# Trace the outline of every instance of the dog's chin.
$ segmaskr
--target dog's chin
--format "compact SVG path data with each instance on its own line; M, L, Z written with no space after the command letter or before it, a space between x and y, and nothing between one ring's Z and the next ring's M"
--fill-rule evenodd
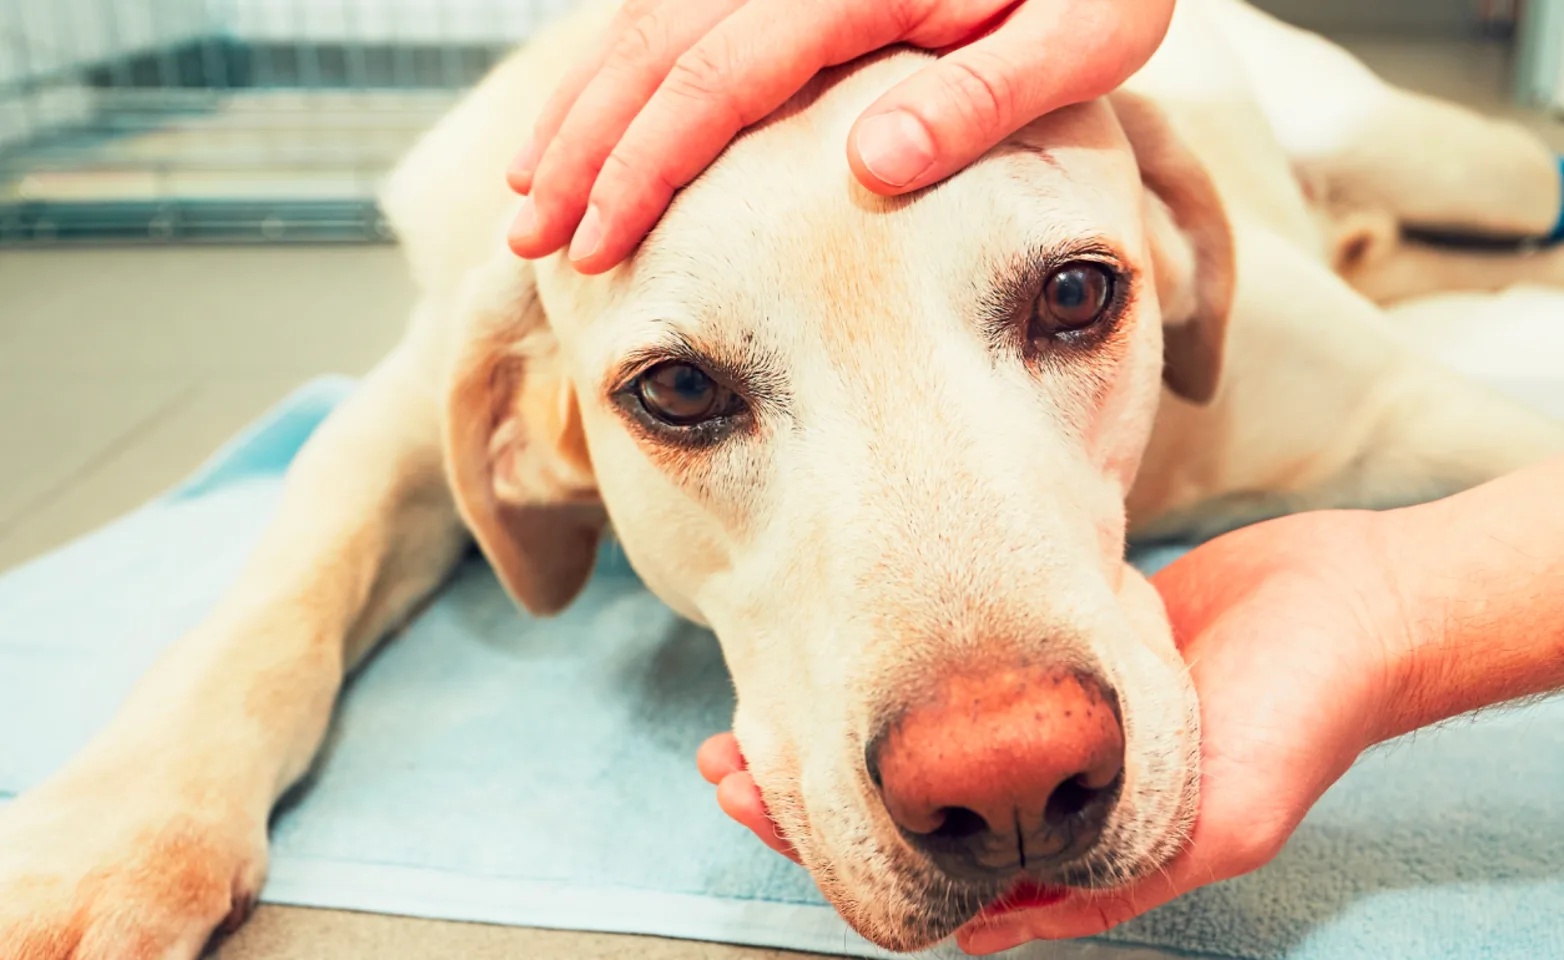
M978 886L950 881L917 855L900 845L899 839L868 858L878 869L858 858L816 860L808 851L799 850L827 901L860 936L883 949L901 953L922 951L951 936L1004 892L1004 885Z
M842 877L857 871L845 864L840 872L833 863L810 867L825 897L855 931L882 949L898 952L916 952L934 946L981 916L993 916L1010 910L1036 908L1061 900L1072 890L1104 891L1126 886L1160 871L1182 848L1193 813L1195 793L1193 777L1171 816L1156 824L1121 824L1117 832L1129 842L1098 848L1044 876L1020 875L990 884L956 883L944 877L918 856L895 842L878 860L887 870L870 882L852 883Z
M850 926L863 938L883 949L904 954L925 950L944 940L979 915L984 906L998 898L997 892L981 895L962 889L952 891L949 899L903 899L893 895L878 901L869 897L828 898ZM897 903L901 904L901 910L894 909Z

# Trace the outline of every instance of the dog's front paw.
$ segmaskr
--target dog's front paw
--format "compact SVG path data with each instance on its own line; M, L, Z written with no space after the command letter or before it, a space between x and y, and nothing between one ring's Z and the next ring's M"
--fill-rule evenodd
M133 780L122 777L72 777L43 785L0 810L0 960L191 960L199 955L215 930L235 927L247 916L265 875L266 845L264 820L236 813L226 799L206 790L180 790L146 782L156 778L148 775Z

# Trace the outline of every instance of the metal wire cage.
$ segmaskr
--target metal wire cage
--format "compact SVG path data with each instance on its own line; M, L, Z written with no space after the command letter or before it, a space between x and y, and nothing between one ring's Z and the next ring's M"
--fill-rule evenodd
M375 185L416 136L501 55L575 0L0 0L0 244L101 240L132 241L357 241L389 239L373 200Z

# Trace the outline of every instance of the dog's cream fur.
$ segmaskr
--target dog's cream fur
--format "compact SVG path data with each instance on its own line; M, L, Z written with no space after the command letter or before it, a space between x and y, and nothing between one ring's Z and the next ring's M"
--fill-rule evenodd
M1040 119L949 183L904 200L874 198L852 181L841 149L853 117L927 57L894 51L830 73L742 139L681 196L633 261L603 278L581 278L556 258L530 265L511 258L501 238L513 206L500 175L546 93L612 13L594 8L504 63L421 143L392 179L385 198L423 296L405 340L313 437L292 469L280 514L235 588L208 620L166 652L108 728L65 769L0 812L0 957L193 957L216 924L241 918L264 873L268 809L311 763L343 674L435 587L473 536L519 602L542 614L566 605L583 583L608 520L646 583L679 612L717 631L739 692L735 727L771 809L830 899L865 936L893 948L916 948L948 934L993 893L947 882L897 835L864 772L864 747L876 724L944 671L1039 660L1093 670L1117 690L1127 739L1124 791L1098 845L1067 872L1071 882L1109 886L1158 868L1177 847L1196 800L1196 704L1154 591L1122 562L1126 534L1200 536L1291 509L1407 503L1468 486L1564 449L1564 430L1441 370L1400 337L1371 298L1564 277L1560 258L1436 252L1400 242L1401 224L1523 236L1547 233L1561 204L1553 158L1523 131L1384 85L1339 49L1230 0L1182 0L1166 46L1120 94ZM1123 320L1097 348L1028 358L981 318L994 289L1038 257L1063 257L1088 242L1122 262L1131 289ZM678 445L638 420L615 398L630 359L684 344L755 385L748 428L706 449Z

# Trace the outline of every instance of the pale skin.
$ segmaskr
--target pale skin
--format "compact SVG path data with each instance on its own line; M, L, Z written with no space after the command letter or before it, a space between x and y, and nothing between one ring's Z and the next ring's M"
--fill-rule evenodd
M1377 743L1471 711L1564 688L1564 515L1556 500L1564 480L1564 458L1557 458L1446 499L1389 512L1331 511L1295 515L1237 531L1197 549L1152 579L1164 599L1199 694L1203 729L1200 812L1188 845L1166 870L1136 886L1103 894L1074 893L1057 905L975 920L957 935L961 946L971 953L995 953L1033 939L1064 939L1098 934L1196 888L1256 870L1277 855L1310 808L1364 751ZM779 852L792 853L770 824L734 740L724 734L706 743L698 759L724 810Z

